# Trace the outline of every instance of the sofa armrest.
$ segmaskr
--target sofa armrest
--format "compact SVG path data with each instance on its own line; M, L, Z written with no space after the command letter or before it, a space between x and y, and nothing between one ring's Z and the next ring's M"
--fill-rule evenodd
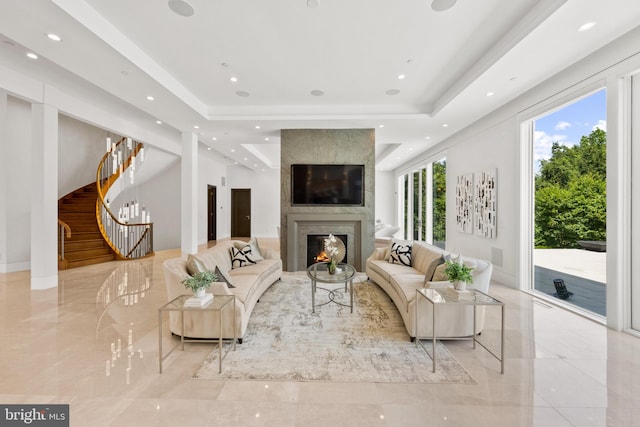
M381 248L375 248L372 254L369 258L371 260L384 260L386 253L387 249L388 248L385 247Z
M426 288L439 289L445 289L449 287L452 285L450 281L428 281L425 286Z
M230 290L225 282L212 282L211 285L210 290L213 295L233 295L232 291Z

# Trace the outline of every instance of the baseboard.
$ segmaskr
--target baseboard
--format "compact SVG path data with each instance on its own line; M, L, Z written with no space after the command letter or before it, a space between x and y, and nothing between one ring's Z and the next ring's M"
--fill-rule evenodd
M9 273L21 271L25 271L30 270L30 263L28 260L27 262L11 263L0 264L0 273Z

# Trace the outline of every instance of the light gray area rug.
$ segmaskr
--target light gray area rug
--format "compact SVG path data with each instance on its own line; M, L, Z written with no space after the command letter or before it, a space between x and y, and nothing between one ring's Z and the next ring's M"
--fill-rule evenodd
M317 308L314 315L311 309L311 284L305 273L283 273L282 279L265 292L251 315L243 344L237 346L236 352L230 351L223 362L223 371L219 375L216 349L209 354L192 378L197 379L216 379L351 382L448 383L462 383L475 384L474 380L439 341L436 346L437 356L436 373L431 372L432 363L425 351L410 341L398 310L384 291L360 274L354 282L354 313L350 313L349 308L332 303ZM329 300L326 291L317 289L316 304ZM348 294L338 292L336 299L348 303ZM426 343L427 348L431 351L431 343ZM333 289L341 286L326 286Z

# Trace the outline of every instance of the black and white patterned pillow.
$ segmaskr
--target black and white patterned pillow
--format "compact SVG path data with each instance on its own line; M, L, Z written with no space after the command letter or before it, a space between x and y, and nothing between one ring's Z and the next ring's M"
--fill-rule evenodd
M412 246L405 244L400 244L396 242L393 242L391 248L389 258L389 262L392 263L403 264L401 265L411 266L411 254Z
M230 249L231 254L232 268L238 268L253 264L256 264L258 260L252 255L251 246L247 245L240 249L233 246Z

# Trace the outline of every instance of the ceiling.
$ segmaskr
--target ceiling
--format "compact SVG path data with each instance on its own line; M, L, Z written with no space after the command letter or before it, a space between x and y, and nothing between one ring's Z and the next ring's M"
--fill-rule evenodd
M432 9L430 0L186 0L193 10L193 16L180 16L168 4L182 0L3 0L0 5L0 64L27 74L71 93L89 94L100 104L126 112L130 118L175 132L197 132L200 141L230 159L254 170L279 167L279 129L287 128L376 128L377 169L392 170L638 25L640 21L640 1L630 0L536 0L458 0L450 9L438 12ZM591 30L579 32L578 28L589 21L597 23ZM59 43L46 38L50 32L63 37ZM27 50L40 55L37 61L26 57Z

